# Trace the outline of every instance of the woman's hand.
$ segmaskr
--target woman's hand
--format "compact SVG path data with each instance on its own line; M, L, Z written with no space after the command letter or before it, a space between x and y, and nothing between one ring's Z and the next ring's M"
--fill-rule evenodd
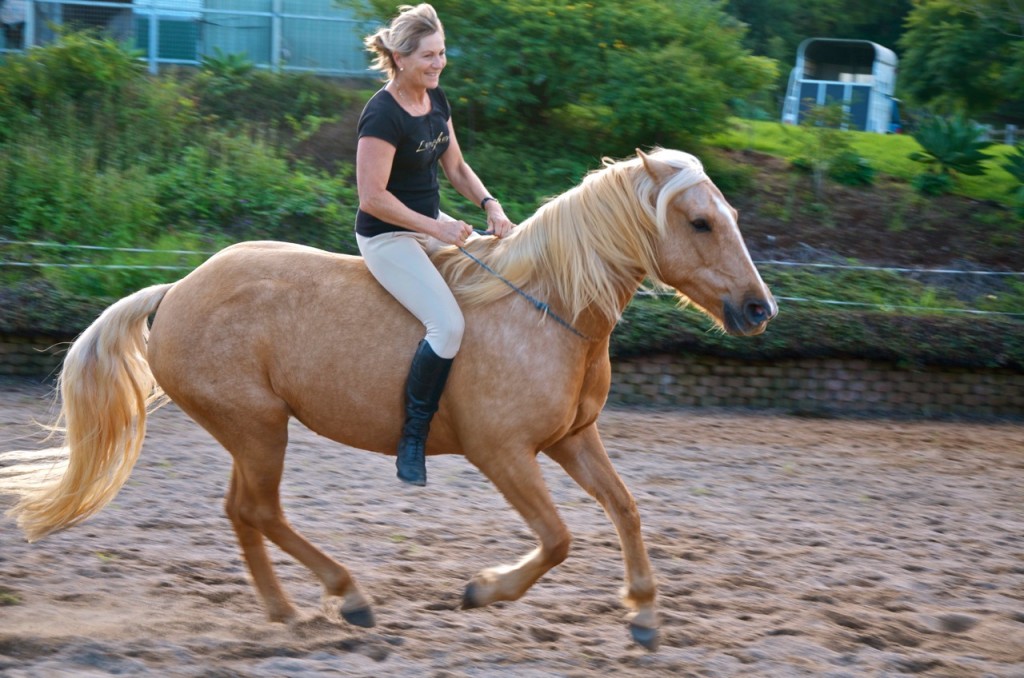
M485 208L487 212L487 222L488 228L486 232L492 234L500 239L510 235L515 227L515 224L511 222L505 214L501 206L497 201L492 199L487 201Z
M465 222L448 218L436 220L438 227L435 237L445 243L462 247L473 232L473 228Z

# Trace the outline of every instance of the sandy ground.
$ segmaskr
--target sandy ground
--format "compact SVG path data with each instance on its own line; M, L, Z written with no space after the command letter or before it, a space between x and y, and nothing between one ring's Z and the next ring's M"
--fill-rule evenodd
M393 477L392 460L330 443L295 424L282 496L290 519L308 538L348 565L375 604L376 629L335 626L319 616L319 587L308 572L280 553L280 578L310 619L292 628L266 622L220 506L229 458L206 433L172 406L155 414L139 466L115 502L86 524L29 546L9 518L0 518L0 674L7 676L539 676L1024 676L1024 424L803 419L754 413L607 409L600 424L617 467L639 502L651 559L660 580L662 647L652 654L630 643L617 595L623 575L617 538L602 510L547 459L543 467L574 540L572 555L519 601L473 611L458 610L464 585L479 568L515 561L533 547L532 535L484 478L461 457L430 459L431 486L424 489L404 488ZM50 412L44 387L0 381L0 450L32 448L39 439L29 422Z

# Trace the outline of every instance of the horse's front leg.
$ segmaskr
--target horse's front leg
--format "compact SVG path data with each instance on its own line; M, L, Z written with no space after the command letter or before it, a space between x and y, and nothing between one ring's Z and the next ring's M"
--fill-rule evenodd
M642 537L640 519L635 500L611 464L594 423L575 434L561 440L545 452L565 469L568 474L586 491L598 500L615 525L619 536L624 558L626 583L623 593L624 603L633 610L629 617L631 632L635 641L650 650L657 648L659 623L656 605L656 584Z
M485 606L494 602L518 599L543 575L567 557L571 540L569 532L559 515L545 483L534 451L499 449L481 459L470 459L495 485L510 503L521 515L539 538L540 545L516 564L488 568L478 573L466 587L462 607L467 609Z

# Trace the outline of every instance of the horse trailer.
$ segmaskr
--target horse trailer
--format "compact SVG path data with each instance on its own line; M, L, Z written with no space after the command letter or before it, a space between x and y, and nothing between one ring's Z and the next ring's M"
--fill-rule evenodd
M782 116L782 123L798 125L809 110L817 106L841 103L846 114L846 128L881 133L900 132L898 106L894 95L898 59L893 51L879 44L865 40L811 38L803 41L798 48L796 63L790 74Z

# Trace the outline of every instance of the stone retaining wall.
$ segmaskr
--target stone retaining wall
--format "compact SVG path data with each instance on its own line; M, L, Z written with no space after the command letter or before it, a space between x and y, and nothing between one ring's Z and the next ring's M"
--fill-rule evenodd
M0 376L17 376L39 378L55 377L69 345L69 339L46 336L25 337L0 334Z
M1009 371L929 368L905 369L882 362L847 359L807 359L766 362L743 361L701 356L661 355L613 362L611 401L626 403L697 407L704 406L767 408L809 413L902 415L932 417L953 415L1024 418L1024 374Z
M614 361L610 400L615 403L691 407L739 407L828 414L864 414L935 417L950 415L1024 418L1024 374L1009 371L953 369L904 369L886 363L863 360L809 359L762 362L723 359L706 356L662 355ZM46 379L55 376L67 347L66 338L48 337L15 337L0 335L0 375Z

